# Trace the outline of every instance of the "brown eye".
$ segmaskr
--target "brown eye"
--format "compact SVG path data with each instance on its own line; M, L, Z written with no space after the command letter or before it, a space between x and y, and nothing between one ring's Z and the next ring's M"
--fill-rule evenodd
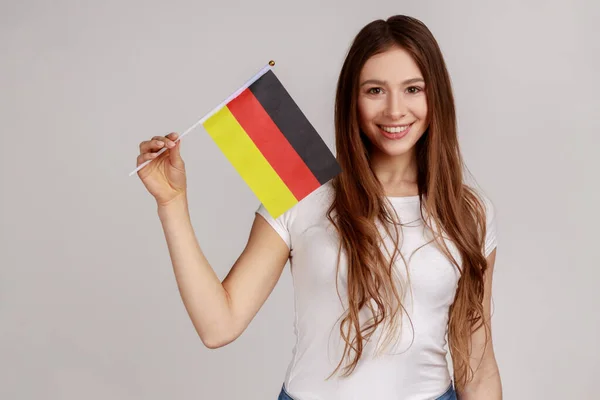
M418 87L413 87L415 86L411 87L410 87L407 89L410 94L414 94L418 93L423 90L422 89Z
M377 87L369 89L368 93L371 94L380 94L381 92L381 88L378 88Z

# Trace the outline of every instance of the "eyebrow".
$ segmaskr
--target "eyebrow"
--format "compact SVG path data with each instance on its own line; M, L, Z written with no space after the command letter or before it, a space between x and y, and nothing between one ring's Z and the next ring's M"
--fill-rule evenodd
M387 85L387 81L385 81L374 79L370 79L363 82L362 82L360 86L363 86L367 84ZM423 78L418 77L420 78L414 78L408 79L402 82L403 85L415 83L420 82L425 83Z

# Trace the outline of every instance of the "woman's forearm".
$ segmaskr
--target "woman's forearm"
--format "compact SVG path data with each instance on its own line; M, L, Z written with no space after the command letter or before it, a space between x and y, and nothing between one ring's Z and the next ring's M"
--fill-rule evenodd
M475 379L467 384L465 388L458 393L458 400L502 400L502 388L500 376L498 372L495 372L482 377L479 379Z
M196 330L204 344L210 348L216 348L229 341L233 333L229 297L221 282L201 250L191 223L186 195L180 197L167 204L158 206L158 213L164 232L176 280L182 300Z

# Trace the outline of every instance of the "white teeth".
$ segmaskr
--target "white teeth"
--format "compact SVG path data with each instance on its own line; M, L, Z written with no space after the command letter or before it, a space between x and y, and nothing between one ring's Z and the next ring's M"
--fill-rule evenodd
M404 131L409 128L409 125L405 125L407 126L397 127L388 127L380 126L381 129L387 132L392 133L399 133Z

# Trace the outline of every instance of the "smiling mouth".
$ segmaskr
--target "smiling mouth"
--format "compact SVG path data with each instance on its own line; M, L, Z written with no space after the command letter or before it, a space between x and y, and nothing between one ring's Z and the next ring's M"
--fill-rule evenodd
M377 125L378 127L386 132L394 134L405 132L407 130L411 127L412 123L411 124L401 125Z

